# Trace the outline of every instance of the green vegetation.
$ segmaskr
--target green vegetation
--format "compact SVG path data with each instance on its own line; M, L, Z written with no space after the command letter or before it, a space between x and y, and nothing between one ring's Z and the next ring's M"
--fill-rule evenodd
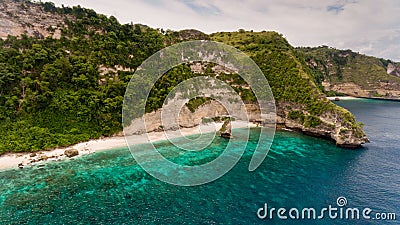
M230 132L230 130L228 130L228 125L230 125L231 121L234 121L229 117L225 117L220 120L224 122L222 125L222 126L219 131L220 135L222 133Z
M367 90L382 88L382 84L395 84L392 89L397 90L400 86L400 77L387 74L386 69L389 63L399 66L399 65L389 60L381 59L356 53L349 50L340 50L324 46L314 48L297 48L298 52L304 57L312 71L316 81L321 90L323 90L321 83L324 80L328 81L332 84L345 83L343 82L354 83ZM376 95L373 97L384 97Z
M294 120L302 124L306 127L312 127L314 128L323 123L322 122L318 117L310 115L305 115L303 112L296 110L292 111L291 110L288 114L288 118L292 120Z
M304 124L305 127L311 127L315 128L316 127L322 123L321 119L317 118L319 117L313 116L307 116L305 121Z
M294 120L300 122L302 125L304 122L306 117L303 112L296 110L292 111L291 110L288 114L288 118L292 120Z
M325 91L326 96L329 97L341 96L345 96L345 94L330 90L331 91Z
M267 78L273 92L276 101L292 103L297 104L302 106L302 111L308 112L308 117L299 111L291 111L288 116L308 127L315 127L322 123L318 117L325 112L339 112L343 125L348 126L355 130L362 132L361 127L352 128L355 123L354 117L351 113L327 100L316 87L321 86L322 78L316 72L309 68L303 53L294 48L279 34L275 32L223 32L212 34L211 39L229 44L241 50L250 56L258 65Z
M77 20L69 23L69 28L64 28L62 37L58 40L49 38L43 39L30 38L23 34L21 38L11 37L0 42L0 133L2 137L0 141L0 153L12 151L32 151L60 146L64 146L102 136L108 136L121 131L121 108L126 86L132 75L133 71L121 71L117 73L112 68L116 65L126 68L135 68L151 54L164 47L163 38L157 31L140 25L121 25L112 17L108 18L91 10L76 7L72 8L55 9L64 13L69 13L76 16ZM51 12L55 8L47 7Z
M211 101L211 98L197 97L196 98L189 100L189 102L185 104L192 113L196 111L200 106Z
M351 113L326 100L315 86L321 81L308 66L301 53L295 50L281 35L274 32L248 32L216 33L208 36L200 32L189 30L179 32L158 30L137 24L128 24L122 25L112 16L108 18L93 11L79 7L67 8L57 8L51 3L41 3L46 11L75 16L75 21L66 21L68 26L62 29L61 39L47 38L43 39L33 38L23 35L19 38L10 36L5 40L0 40L0 136L0 154L7 152L33 151L68 145L94 138L111 135L121 131L121 110L125 89L136 68L148 57L165 46L185 40L200 39L210 39L232 45L248 54L259 66L267 78L277 101L295 103L301 105L303 110L309 112L308 117L292 111L289 116L311 127L319 126L318 116L327 111L339 112L350 129L356 129L363 133ZM193 73L188 65L184 64L169 70L156 84L152 90L146 104L146 111L150 112L161 107L166 96L180 82L189 78L202 75ZM215 74L210 64L203 75L214 76L230 84L246 102L255 102L254 94L237 74ZM193 111L210 99L196 98L188 102L187 106Z
M245 32L222 33L216 33L211 35L212 40L224 42L237 48L248 54L259 66L266 76L274 94L275 99L279 101L285 101L306 104L311 103L315 101L319 101L320 93L315 90L315 86L313 78L307 74L310 72L304 61L296 55L297 53L280 34L273 32L263 32L259 33L253 32Z

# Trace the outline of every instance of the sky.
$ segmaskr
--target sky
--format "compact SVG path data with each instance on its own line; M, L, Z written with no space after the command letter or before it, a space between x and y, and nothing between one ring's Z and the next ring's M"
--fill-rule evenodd
M151 27L175 30L189 29L196 29L209 34L220 31L236 31L240 29L259 31L276 31L284 35L293 46L317 46L326 45L340 49L351 49L356 52L392 60L400 62L400 0L50 0L58 6L64 5L69 6L79 5L83 7L94 9L98 13L115 16L122 23L141 23Z

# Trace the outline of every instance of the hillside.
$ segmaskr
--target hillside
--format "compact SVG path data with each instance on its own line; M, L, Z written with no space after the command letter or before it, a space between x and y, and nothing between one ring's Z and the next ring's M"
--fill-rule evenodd
M348 50L339 50L325 46L314 48L298 48L306 60L308 65L314 72L317 76L317 81L322 89L329 95L343 94L358 97L393 99L400 99L400 64L392 61L364 55Z
M351 113L327 100L325 95L317 88L315 77L313 71L309 69L303 57L279 34L275 32L246 32L241 30L238 32L223 32L212 34L211 39L229 44L239 49L249 55L258 65L265 75L272 89L277 105L278 118L277 123L282 127L297 130L310 135L322 137L335 140L338 145L346 147L351 147L358 146L366 141L365 135Z
M16 2L4 0L0 3L3 8L13 9L12 13L0 14L2 21L9 20L22 25L31 18L37 18L35 27L53 27L54 20L40 19L43 14L47 18L62 18L57 28L59 35L50 34L30 35L23 30L14 31L0 42L0 136L0 154L7 152L35 151L60 146L65 146L90 139L117 134L122 130L121 123L122 102L126 87L136 68L148 57L157 51L171 44L186 40L201 39L211 39L233 45L251 56L260 67L268 79L277 102L279 125L312 135L332 139L339 145L345 147L358 147L367 140L360 126L350 112L331 103L317 87L312 70L308 68L305 59L280 35L274 32L265 32L255 33L242 31L229 33L217 33L209 36L195 30L173 31L165 31L138 24L121 24L113 17L107 17L91 10L79 7L67 8L57 8L50 4L35 4L23 1ZM211 65L209 74L197 73L192 65L181 65L169 71L156 85L147 103L146 112L153 112L158 109L169 90L182 80L190 77L214 74L219 65ZM223 74L224 80L233 80L243 99L251 103L253 99L250 92L244 90L240 80L234 78L235 74ZM194 110L206 101L196 101L189 108ZM15 14L19 13L18 9L30 16L15 18ZM6 31L5 24L1 23L0 30Z

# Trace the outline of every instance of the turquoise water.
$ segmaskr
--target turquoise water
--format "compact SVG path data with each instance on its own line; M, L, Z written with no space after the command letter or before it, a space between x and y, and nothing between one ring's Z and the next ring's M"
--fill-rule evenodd
M271 207L299 208L312 207L319 209L331 205L336 206L336 199L340 196L346 196L349 207L371 208L375 212L394 212L400 215L400 129L400 103L369 100L353 100L337 102L353 112L360 121L364 122L366 131L371 141L365 148L355 151L338 148L331 142L301 135L293 132L277 132L272 148L262 165L253 172L247 171L259 130L253 129L245 154L236 166L223 177L209 184L192 187L180 187L161 182L149 175L135 163L127 148L116 149L97 153L61 162L53 162L45 164L44 168L33 167L20 170L11 170L0 172L0 224L398 224L399 221L325 219L321 220L260 220L255 212L266 203ZM172 161L188 165L200 164L211 160L218 156L227 143L226 139L216 138L209 148L197 156L193 152L189 154L180 154L167 142L157 143L157 148ZM235 140L238 146L245 144L242 140Z

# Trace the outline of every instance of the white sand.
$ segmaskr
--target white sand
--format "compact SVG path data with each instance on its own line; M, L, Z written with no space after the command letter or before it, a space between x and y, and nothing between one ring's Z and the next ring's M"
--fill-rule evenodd
M41 151L33 153L8 153L0 156L0 170L15 168L22 164L23 166L36 164L48 161L58 161L67 158L64 153L65 150L70 149L74 149L78 150L80 156L85 155L99 151L123 147L127 146L126 140L124 136L120 136L116 137L111 137L98 139L80 143L74 145L69 147L59 148L47 151ZM191 128L185 128L175 131L168 131L168 138L164 132L153 132L146 134L130 136L131 140L136 144L159 141L183 136L216 131L220 129L223 123L217 123L216 125L212 124L202 125ZM253 127L256 125L245 122L238 122L234 121L232 125L233 128L246 127Z
M342 100L346 100L357 99L357 97L349 96L338 96L336 97L327 97L327 99L331 100L335 100L337 99Z

